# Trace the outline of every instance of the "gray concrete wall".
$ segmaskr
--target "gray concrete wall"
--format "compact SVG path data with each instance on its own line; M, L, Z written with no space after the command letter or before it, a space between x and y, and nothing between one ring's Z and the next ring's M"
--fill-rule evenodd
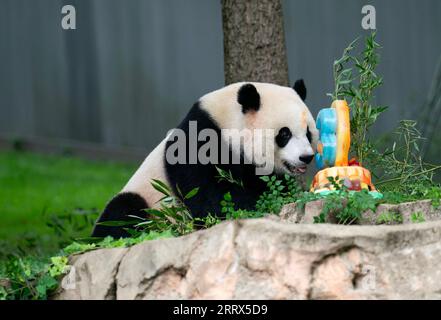
M147 151L157 144L169 129L177 124L198 97L223 85L223 52L221 10L220 1L188 0L131 0L127 1L111 0L0 0L0 135L71 139L77 141L93 142L105 146L139 147ZM437 0L414 1L409 0L368 1L354 0L285 0L283 4L290 76L291 81L301 77L306 80L309 92L308 103L315 114L321 108L330 104L325 94L332 90L332 62L352 39L364 33L360 25L362 4L373 3L377 10L378 39L383 46L380 71L384 76L385 84L377 93L378 102L392 108L379 123L379 131L389 129L399 118L415 116L427 95L438 57L441 53L441 2ZM77 31L63 31L60 25L62 4L74 4L77 10Z

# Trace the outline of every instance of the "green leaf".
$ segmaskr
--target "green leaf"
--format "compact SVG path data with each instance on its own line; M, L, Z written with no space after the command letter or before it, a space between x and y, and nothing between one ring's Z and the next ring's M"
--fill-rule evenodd
M152 185L154 189L165 195L170 196L171 194L171 190L165 183L161 181L156 179L152 179L151 185Z
M159 217L164 217L164 214L161 210L150 208L144 210L147 214Z
M146 219L135 215L128 215L126 216L134 219L142 220L144 220ZM146 210L148 210L147 208Z
M140 236L141 232L133 229L128 228L124 228L125 231L130 234L131 237L136 237Z
M83 243L73 242L73 243L69 245L62 250L66 255L71 255L71 254L84 252L95 249L96 248L96 244L94 243ZM97 240L103 240L103 238L95 238L97 242Z
M348 80L343 80L339 81L340 86L341 85L350 84L352 81L352 79L346 79Z
M76 238L75 241L78 242L88 244L88 243L92 244L100 241L104 238L102 237L79 237L81 238Z
M138 223L140 221L131 220L127 220L129 221L104 221L95 223L97 224L97 225L115 227L126 226L130 225L134 225Z
M186 194L184 198L187 199L189 199L195 196L199 191L199 187L193 189L188 193Z

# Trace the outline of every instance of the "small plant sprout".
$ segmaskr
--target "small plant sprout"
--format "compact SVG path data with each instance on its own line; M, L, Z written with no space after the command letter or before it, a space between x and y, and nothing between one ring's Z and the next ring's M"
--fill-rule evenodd
M390 190L418 198L432 199L432 203L435 207L439 201L441 190L433 181L433 175L435 171L441 169L441 165L435 165L424 162L421 156L420 149L420 144L424 139L416 127L416 122L412 120L402 120L395 132L396 139L391 149L387 149L381 156L377 158L382 174L380 180L377 184L382 186L386 190Z
M137 224L136 227L141 229L144 232L153 230L162 232L167 230L171 230L173 234L180 235L188 234L194 230L194 221L189 209L185 206L184 201L192 198L196 196L199 190L199 187L194 188L184 195L177 185L178 194L176 197L169 186L160 180L152 180L152 185L156 190L164 195L160 202L160 209L155 209L151 208L145 210L149 217L144 221Z
M423 213L421 212L415 212L411 214L410 218L412 223L420 223L425 222L425 217Z
M338 224L355 224L361 217L362 213L370 210L374 212L378 204L378 200L372 197L367 190L363 190L356 192L349 190L342 181L337 178L332 177L328 177L329 181L335 187L335 192L329 194L324 197L324 204L322 210L318 216L314 217L314 223L322 223L326 222L326 218L331 215L334 216Z
M282 179L278 178L274 176L264 176L260 178L267 184L267 189L260 197L256 204L256 210L261 213L272 213L277 214L281 211L282 206L288 203L297 201L302 191L302 190L298 182L295 178L288 175L284 175Z
M396 223L400 224L403 223L403 218L401 214L397 212L392 212L388 211L379 215L377 219L377 224L389 224Z
M231 171L226 171L216 166L215 167L218 173L218 176L215 177L218 179L218 182L222 181L226 181L230 183L231 184L235 184L242 188L244 188L243 181L235 179L232 174Z

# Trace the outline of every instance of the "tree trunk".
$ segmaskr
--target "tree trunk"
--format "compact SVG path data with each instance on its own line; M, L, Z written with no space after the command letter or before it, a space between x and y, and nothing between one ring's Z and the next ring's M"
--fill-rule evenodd
M226 84L243 81L268 82L283 85L289 85L287 60L286 53L282 8L280 0L222 0L222 7L224 42L224 67Z

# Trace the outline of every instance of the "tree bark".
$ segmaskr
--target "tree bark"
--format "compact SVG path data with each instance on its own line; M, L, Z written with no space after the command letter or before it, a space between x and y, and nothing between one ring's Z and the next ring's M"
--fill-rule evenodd
M224 68L226 84L243 81L268 82L286 86L289 85L283 18L281 0L222 0L223 31L224 37Z

